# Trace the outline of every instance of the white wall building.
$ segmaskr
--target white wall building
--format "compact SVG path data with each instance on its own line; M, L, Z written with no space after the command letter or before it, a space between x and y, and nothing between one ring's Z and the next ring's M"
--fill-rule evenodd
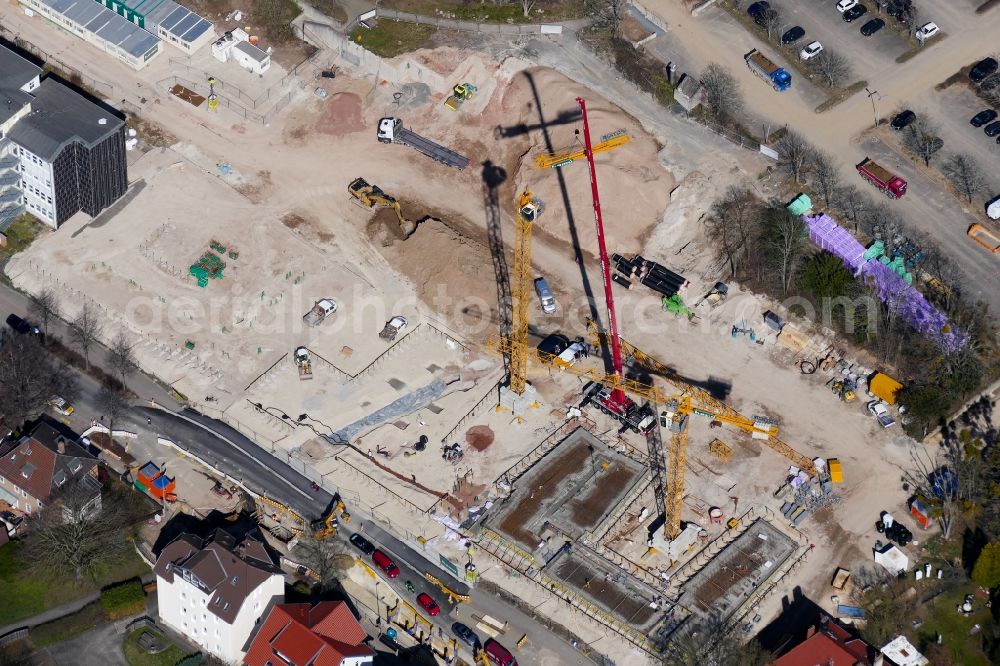
M274 604L283 601L284 578L280 569L275 565L262 542L250 537L237 544L231 536L218 529L207 541L186 533L166 546L157 560L154 570L157 576L157 591L160 620L199 645L204 651L230 664L240 664L245 654L244 649L259 620Z
M243 30L238 28L227 32L212 44L213 57L224 63L233 60L242 67L253 73L262 74L268 70L271 64L271 56L270 51L265 51L254 45L249 43L249 35Z

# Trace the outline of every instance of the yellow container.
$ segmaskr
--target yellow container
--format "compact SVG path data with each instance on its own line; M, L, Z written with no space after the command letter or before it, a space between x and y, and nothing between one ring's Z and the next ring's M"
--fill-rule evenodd
M842 465L838 459L829 459L828 464L831 481L835 483L839 483L843 482L843 476Z

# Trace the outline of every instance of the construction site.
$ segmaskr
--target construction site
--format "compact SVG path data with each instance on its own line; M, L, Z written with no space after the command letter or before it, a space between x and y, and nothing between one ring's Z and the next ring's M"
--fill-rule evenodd
M684 127L691 136L666 133L613 103L614 90L592 90L543 63L512 56L493 61L448 46L398 57L377 76L353 70L331 50L316 60L344 66L318 96L310 78L270 124L251 126L226 109L196 109L157 87L158 120L183 138L168 148L147 149L130 160L131 200L93 221L76 218L10 260L5 273L27 293L53 288L67 317L92 302L106 320L105 331L123 330L134 342L138 362L204 414L223 420L416 548L465 566L463 580L498 584L599 651L628 663L653 663L675 632L731 630L770 616L795 584L825 594L824 572L870 558L850 537L871 531L870 509L902 503L897 469L915 443L888 435L866 414L833 400L824 383L840 366L805 375L797 362L839 358L822 332L766 322L787 312L729 283L705 238L701 218L722 190L761 170L759 155L734 153L719 137ZM309 519L260 505L260 519L288 538L306 530ZM845 475L835 483L827 469L832 458Z

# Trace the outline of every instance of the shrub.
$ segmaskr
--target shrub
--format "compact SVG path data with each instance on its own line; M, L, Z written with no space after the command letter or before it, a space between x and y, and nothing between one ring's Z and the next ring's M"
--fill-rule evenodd
M141 581L135 578L104 589L101 593L100 598L101 607L111 619L121 618L143 612L146 605L146 600Z

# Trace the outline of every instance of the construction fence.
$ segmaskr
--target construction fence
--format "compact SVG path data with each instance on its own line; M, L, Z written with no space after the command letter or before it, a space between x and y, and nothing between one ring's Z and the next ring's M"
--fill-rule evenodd
M376 19L386 19L432 26L444 30L450 30L509 36L526 35L541 35L558 36L562 34L563 25L554 24L480 23L472 21L460 20L437 16L429 16L380 7L376 8L360 15L349 24L348 28Z
M111 83L100 80L88 75L69 65L59 58L34 44L23 39L0 22L0 37L40 59L50 68L73 84L83 87L97 96L116 104L115 98L120 94L124 94L124 90Z
M698 115L687 114L687 118L700 124L717 134L725 138L731 142L744 148L756 152L760 152L761 144L757 141L748 137L705 117Z

